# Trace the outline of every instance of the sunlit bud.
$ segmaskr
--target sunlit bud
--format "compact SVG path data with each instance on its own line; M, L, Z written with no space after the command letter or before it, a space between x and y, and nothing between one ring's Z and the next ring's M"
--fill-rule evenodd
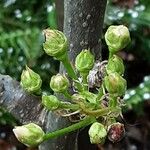
M109 59L106 69L108 74L116 72L120 75L123 75L124 73L125 68L124 67L123 60L119 57L117 55L113 55L112 58Z
M78 71L82 73L87 73L93 68L94 62L94 57L89 50L82 50L79 55L78 54L75 60L75 66Z
M42 99L42 103L44 106L45 107L49 110L55 110L59 107L60 103L60 102L57 98L57 97L53 95L48 96L44 96L43 94Z
M52 77L50 83L50 85L51 89L55 92L61 92L59 93L64 92L68 89L69 85L69 81L64 75L58 74L53 76Z
M125 93L127 86L126 80L123 78L117 73L110 73L109 75L104 78L104 83L107 90L110 94L114 94L116 96L123 96Z
M105 125L103 125L100 123L96 122L92 124L90 128L88 134L89 132L90 142L93 144L103 144L105 141L107 134L107 132L104 126Z
M118 25L118 26L113 25L111 26L107 29L107 30L105 34L105 40L108 46L110 52L114 53L124 48L128 45L131 40L130 38L130 34L128 28L126 26L122 25Z
M45 52L49 55L54 57L58 60L63 60L65 57L66 53L68 49L68 43L67 39L64 34L60 31L56 30L54 30L47 28L49 29L44 30L44 34L46 39L45 43L43 45Z
M42 141L43 143L43 138L45 134L43 130L37 125L33 123L29 123L29 124L21 126L16 126L13 130L14 133L16 137L20 142L29 147L33 147L39 145Z
M125 130L124 125L118 122L113 124L108 127L108 139L113 142L120 142L118 141L122 140L122 138L123 138L125 134Z
M38 93L40 91L42 83L42 81L39 75L33 71L28 67L26 65L26 70L23 70L22 74L21 75L21 83L20 83L23 88L24 89L29 92L32 93Z

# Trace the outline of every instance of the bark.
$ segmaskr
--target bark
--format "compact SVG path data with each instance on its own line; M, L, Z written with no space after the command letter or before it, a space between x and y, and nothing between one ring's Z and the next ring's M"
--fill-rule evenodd
M105 12L106 0L64 0L64 32L67 37L69 41L70 47L70 59L74 64L75 57L81 50L86 48L90 48L95 55L96 59L100 59L101 55L101 49L100 40L102 32L104 14ZM8 76L0 75L0 105L7 109L11 113L19 120L23 123L28 122L34 122L42 126L48 132L53 131L57 129L62 128L69 125L71 123L66 119L61 117L53 113L47 111L41 106L40 101L40 97L36 97L28 94L22 90L18 83ZM72 133L65 136L55 139L46 142L40 146L40 150L77 150L77 133ZM61 67L61 72L63 71L63 67Z

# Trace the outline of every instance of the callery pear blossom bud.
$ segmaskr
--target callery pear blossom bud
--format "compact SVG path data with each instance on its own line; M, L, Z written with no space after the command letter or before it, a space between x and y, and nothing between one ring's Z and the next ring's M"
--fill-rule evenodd
M122 138L123 138L125 134L125 130L124 125L118 122L116 123L115 123L109 126L108 129L108 139L114 143L115 142L120 142L118 141L122 140Z
M22 74L21 75L21 83L20 83L23 88L27 91L31 93L38 93L40 91L42 83L42 81L39 75L33 71L28 67L26 65L26 70L23 70Z
M107 132L104 126L105 125L103 125L100 123L96 122L92 124L90 128L88 134L89 132L90 142L93 144L103 144L105 141L107 134Z
M125 68L124 67L123 60L119 57L117 55L113 55L112 58L110 58L106 67L107 72L108 74L116 72L120 75L123 75L124 73Z
M82 50L79 55L78 54L75 60L75 66L78 71L82 73L87 73L93 68L94 62L94 57L89 50Z
M50 85L51 89L55 92L59 92L60 93L64 92L68 89L69 85L69 81L64 75L58 74L53 76L52 77L50 83Z
M44 30L44 32L46 39L45 43L43 44L44 50L47 54L56 58L56 59L61 61L62 60L63 60L65 56L68 49L68 43L67 39L63 33L57 30L52 30L48 28L49 29Z
M124 48L128 45L131 40L130 38L130 34L128 28L126 26L122 25L117 25L119 26L115 25L117 26L111 25L113 26L110 26L107 30L105 34L105 39L106 43L108 46L110 52L113 53L114 53Z
M71 98L72 98L72 101L77 102L85 101L85 97L83 95L79 94L73 94Z
M59 107L60 103L60 102L57 98L57 97L53 95L48 96L44 96L43 94L42 99L42 104L49 110L55 110Z
M125 93L127 85L126 80L119 75L119 74L115 72L116 73L111 73L107 76L104 78L104 83L106 88L109 93L114 95L117 96L123 96Z
M33 123L29 123L29 124L21 126L16 126L13 130L14 133L16 137L20 142L29 147L34 147L38 145L42 142L43 142L43 138L45 134L43 130L37 125Z

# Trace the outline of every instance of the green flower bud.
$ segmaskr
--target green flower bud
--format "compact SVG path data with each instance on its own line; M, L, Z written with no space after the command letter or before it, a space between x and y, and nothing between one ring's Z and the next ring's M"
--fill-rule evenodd
M33 123L29 123L29 124L21 126L18 126L13 129L13 131L16 137L20 142L29 147L34 147L38 145L42 142L43 142L43 138L45 134L43 130L37 125Z
M105 141L107 134L107 132L103 124L96 122L92 124L90 128L88 134L89 132L90 142L93 144L103 144Z
M57 98L57 97L53 95L48 96L44 96L43 94L42 99L42 104L49 110L55 110L59 107L60 103L60 102Z
M57 30L52 30L48 28L49 29L44 30L44 32L46 39L45 43L43 45L45 52L49 55L54 57L58 60L62 60L66 55L66 54L68 47L68 43L67 39L63 33Z
M106 68L108 74L116 72L120 75L123 75L124 73L125 68L124 67L123 60L119 57L117 55L113 55L109 60L107 65Z
M73 94L71 98L72 98L72 101L77 102L85 101L85 97L83 95L77 94Z
M122 140L122 138L123 138L125 134L125 130L124 125L118 122L116 123L114 123L108 127L108 139L114 143L115 142L120 142L118 141Z
M22 74L21 75L21 83L20 83L23 88L28 92L32 93L36 93L40 92L42 83L42 81L39 75L33 71L28 67L26 65L26 70L23 70Z
M123 78L117 73L110 73L109 75L104 78L104 83L106 88L109 93L114 95L117 96L123 96L125 93L127 85L126 80Z
M58 92L62 93L66 91L68 89L69 85L69 81L64 75L58 74L53 76L52 77L50 82L50 86L51 88L54 92Z
M108 46L110 52L114 53L124 48L128 45L131 40L130 38L130 34L128 28L126 26L122 25L115 26L113 25L111 26L107 29L107 30L105 34L105 40Z
M82 50L79 55L78 54L75 60L75 66L78 71L82 73L87 73L93 68L94 62L94 57L89 50Z

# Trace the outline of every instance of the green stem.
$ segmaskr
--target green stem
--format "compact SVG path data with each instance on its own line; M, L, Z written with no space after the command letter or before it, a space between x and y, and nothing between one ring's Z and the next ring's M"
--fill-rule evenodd
M97 100L98 102L105 93L104 92L105 88L104 90L104 85L102 81L102 84L100 88L99 89L97 97Z
M62 62L69 76L74 79L77 80L78 78L69 60L68 56L66 56L65 59L62 60Z
M71 64L67 55L64 57L65 58L61 60L68 74L72 79L77 80L78 80L78 78ZM76 83L77 87L78 90L81 91L83 90L83 88L81 84L80 83Z
M109 51L109 59L112 58L113 54L113 53Z
M69 91L66 91L62 93L66 96L65 97L71 100L71 95L67 92Z
M65 109L78 110L80 109L78 104L71 104L63 102L62 101L59 107L60 108Z
M84 88L86 90L88 90L88 84L87 79L88 73L85 73L81 72L80 74L82 77Z
M118 107L109 107L95 110L91 110L87 108L82 104L80 104L80 107L85 114L96 117L104 116L110 113L112 113L120 111L120 108Z
M59 136L61 136L70 132L74 131L83 127L85 127L91 124L96 121L95 117L87 117L87 118L77 123L70 126L56 131L49 133L45 134L43 141L50 139L55 138Z

